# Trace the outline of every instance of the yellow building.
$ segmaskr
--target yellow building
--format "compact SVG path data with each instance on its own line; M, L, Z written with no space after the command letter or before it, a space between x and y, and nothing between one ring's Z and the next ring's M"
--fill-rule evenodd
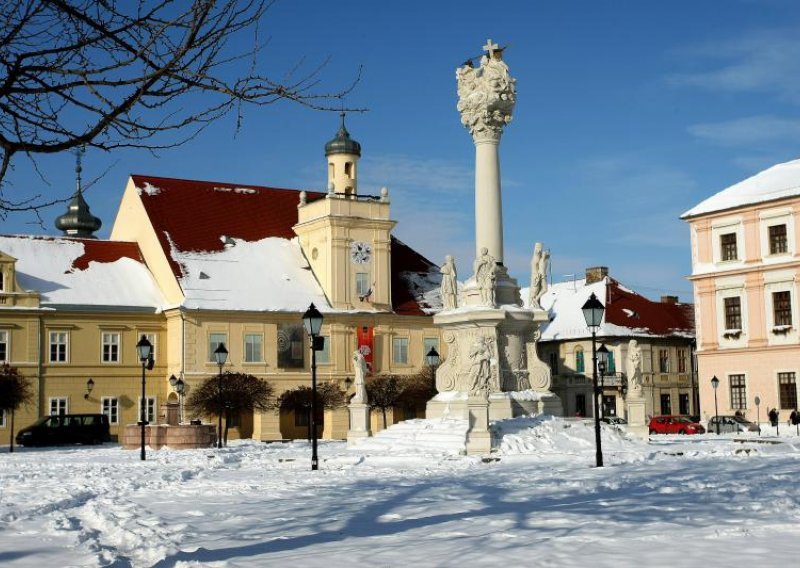
M183 377L188 391L218 370L211 353L222 342L230 353L225 369L248 373L273 383L277 393L310 383L309 343L302 329L301 316L312 301L324 315L325 350L317 353L318 381L336 381L345 389L352 374L352 352L361 348L375 373L411 373L422 367L429 347L439 348L439 334L429 314L438 307L438 267L391 235L396 222L390 218L390 201L387 189L374 196L357 193L357 164L362 148L348 134L343 121L338 133L325 147L329 182L326 193L135 175L129 179L108 241L90 238L100 223L90 215L79 188L69 212L56 223L68 236L53 238L0 236L0 261L4 274L0 291L0 353L34 382L38 398L35 408L24 409L16 425L23 426L38 416L56 412L106 412L112 420L112 434L118 435L122 426L136 422L142 371L134 347L144 332L155 345L155 368L145 373L149 420L164 421L168 406L179 402L168 378ZM267 440L305 436L304 417L269 413L235 417L232 435ZM348 427L346 411L326 412L323 436L343 438ZM95 387L86 392L90 377Z

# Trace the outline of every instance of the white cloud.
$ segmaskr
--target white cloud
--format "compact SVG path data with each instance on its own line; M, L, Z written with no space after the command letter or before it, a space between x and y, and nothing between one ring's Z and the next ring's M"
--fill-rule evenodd
M713 144L724 146L748 146L789 140L796 141L800 138L800 119L789 119L766 115L759 115L720 122L696 124L688 127L688 132L692 135Z
M783 100L800 104L800 35L797 28L753 31L733 40L709 43L680 50L677 54L694 63L709 62L709 68L701 71L674 74L668 77L668 82L680 86L691 86L714 90L732 92L756 92L773 94Z

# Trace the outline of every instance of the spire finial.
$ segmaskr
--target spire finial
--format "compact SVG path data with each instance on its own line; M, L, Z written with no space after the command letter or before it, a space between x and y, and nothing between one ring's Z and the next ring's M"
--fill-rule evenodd
M82 193L81 171L82 173L82 158L86 151L85 145L80 145L74 150L76 161L76 165L75 169L76 175L76 193Z

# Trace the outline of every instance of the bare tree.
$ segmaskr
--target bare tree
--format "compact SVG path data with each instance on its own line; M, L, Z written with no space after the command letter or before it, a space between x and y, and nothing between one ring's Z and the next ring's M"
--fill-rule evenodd
M311 411L312 389L307 386L301 386L294 389L285 391L278 399L278 407L282 413L292 412L304 414L307 418L307 438L311 440ZM339 385L332 382L321 382L317 388L316 405L318 409L334 409L346 405L346 394Z
M257 56L265 47L258 35L266 11L275 0L5 0L0 3L0 217L13 210L29 210L46 205L41 199L15 200L3 196L4 182L15 155L23 153L35 161L36 155L57 153L83 145L105 150L123 147L158 149L172 147L185 142L215 120L235 109L240 125L242 104L268 105L284 99L317 110L340 110L342 98L353 89L360 76L338 91L326 92L320 88L320 74L327 62L309 68L300 59L280 81L260 70ZM229 47L243 32L253 32L253 47L240 52ZM201 95L201 107L195 108L193 94Z
M6 363L0 367L0 411L10 411L10 447L9 452L14 452L14 422L15 412L23 405L30 403L34 397L34 393L30 381L23 376L16 368Z
M185 407L191 412L204 415L225 414L225 425L223 440L227 444L228 433L230 420L232 415L256 410L265 411L274 408L274 389L271 384L252 375L234 372L225 372L220 379L219 374L208 378L197 387L191 390Z
M381 410L383 419L383 424L384 430L387 426L387 419L386 412L389 408L393 408L399 403L406 388L406 382L403 377L391 374L385 375L377 375L369 378L366 382L367 393L370 406Z

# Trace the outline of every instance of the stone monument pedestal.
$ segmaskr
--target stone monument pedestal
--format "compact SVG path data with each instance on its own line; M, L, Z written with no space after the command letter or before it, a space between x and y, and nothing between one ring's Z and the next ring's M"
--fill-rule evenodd
M649 437L649 426L646 421L645 400L642 398L637 398L631 399L630 396L626 402L627 409L628 431L636 435L641 438L646 439Z
M489 428L489 402L486 398L478 396L470 396L467 401L469 424L469 428L466 441L466 455L483 454L489 454L491 451L492 440Z
M371 436L372 434L370 426L370 409L369 405L362 403L351 403L348 408L350 419L350 427L347 432L347 438L348 446L352 446L357 444L362 440Z

